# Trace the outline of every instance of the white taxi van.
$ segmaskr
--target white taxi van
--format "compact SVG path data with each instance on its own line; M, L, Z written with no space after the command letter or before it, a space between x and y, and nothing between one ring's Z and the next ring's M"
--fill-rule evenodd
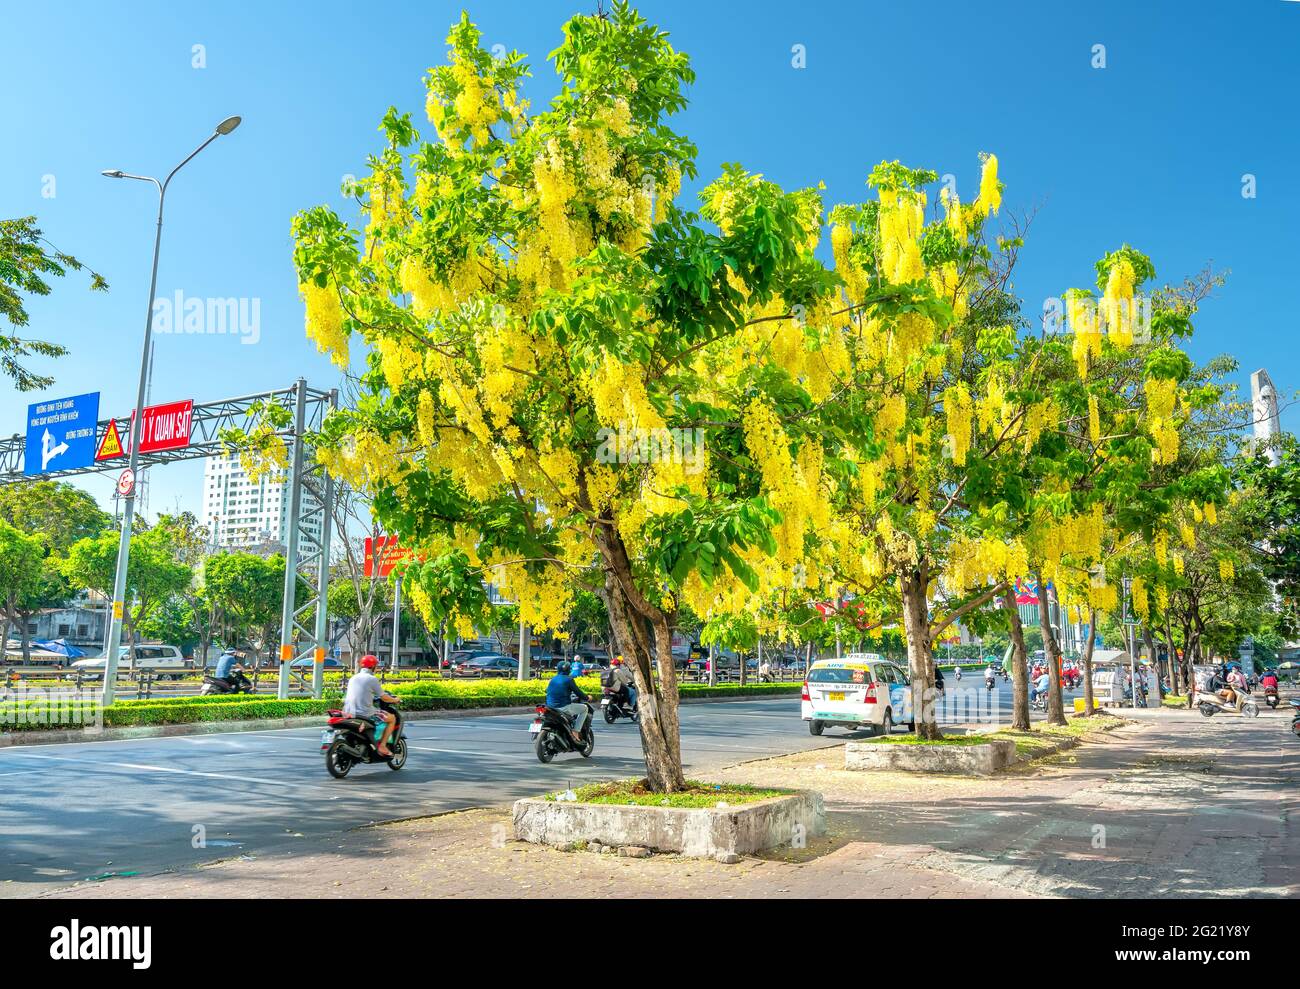
M854 653L839 659L820 660L813 664L803 687L801 702L802 718L809 723L810 734L820 736L826 726L839 726L849 729L870 728L875 735L889 734L896 723L906 723L910 730L914 728L910 682L901 666L875 653Z

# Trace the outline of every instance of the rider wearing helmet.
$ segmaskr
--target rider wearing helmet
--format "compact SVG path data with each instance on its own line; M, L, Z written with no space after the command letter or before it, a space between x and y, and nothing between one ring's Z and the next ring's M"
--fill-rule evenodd
M617 694L625 696L628 706L635 709L637 703L637 693L634 674L624 663L621 656L616 656L611 662L611 684Z
M244 652L234 647L227 647L219 658L214 671L214 677L226 683L233 690L241 686L246 679L243 674L243 662L246 657Z
M571 722L571 734L575 743L582 744L581 733L589 713L587 706L588 697L578 686L571 674L572 668L568 661L563 661L557 665L556 675L550 679L546 692L546 706L558 711L565 715Z
M367 654L361 659L359 672L349 681L342 711L346 717L365 719L384 728L377 747L380 756L388 757L392 755L387 743L396 725L396 715L378 708L375 702L379 699L391 704L396 703L398 699L384 691L380 682L373 672L378 664L377 657Z

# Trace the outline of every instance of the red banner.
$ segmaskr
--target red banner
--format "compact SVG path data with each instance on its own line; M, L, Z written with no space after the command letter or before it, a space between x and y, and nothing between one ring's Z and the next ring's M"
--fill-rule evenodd
M192 399L145 408L140 450L142 454L183 448L189 445L192 420Z
M397 536L381 536L377 538L367 537L364 542L364 576L369 577L376 576L387 577L395 566L404 562L411 558L412 552L409 548L400 546Z

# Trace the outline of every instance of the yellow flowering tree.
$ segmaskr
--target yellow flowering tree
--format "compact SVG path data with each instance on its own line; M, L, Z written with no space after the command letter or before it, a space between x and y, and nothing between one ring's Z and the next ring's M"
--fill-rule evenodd
M1193 332L1191 319L1203 295L1169 287L1141 294L1156 273L1148 257L1126 245L1100 259L1096 265L1099 300L1086 290L1072 289L1065 294L1066 321L1022 341L1020 361L1039 366L1041 387L1036 398L1045 408L1043 426L1022 454L1017 488L1024 496L1004 503L1019 526L1038 588L1040 622L1050 669L1059 669L1062 649L1049 617L1053 597L1065 616L1089 622L1090 637L1084 648L1085 677L1090 680L1091 653L1098 617L1117 613L1123 579L1137 572L1137 562L1164 552L1171 537L1194 541L1190 518L1222 498L1227 476L1218 456L1189 455L1200 445L1206 416L1217 416L1224 407L1222 387L1215 377L1196 370L1180 346ZM1048 721L1065 723L1059 676L1049 678ZM1028 727L1027 698L1017 689L1013 720L1019 727ZM1139 580L1133 596L1143 599L1148 587ZM1091 708L1090 682L1085 707Z
M465 634L487 620L486 580L519 604L520 618L536 630L562 633L577 593L590 588L604 601L616 647L633 670L643 702L641 727L650 786L664 792L683 787L671 631L685 605L703 619L739 614L780 586L816 586L803 564L806 538L826 512L816 413L830 386L825 364L845 359L832 305L833 276L813 256L822 219L817 189L789 193L733 165L703 191L700 216L674 204L682 177L695 175L694 146L667 125L693 76L686 58L623 2L604 16L574 16L552 56L561 92L538 113L518 93L528 70L519 54L494 59L466 17L451 29L447 64L429 72L426 109L439 140L423 142L409 118L391 109L382 122L386 143L361 186L366 229L356 231L326 206L306 210L293 223L308 335L343 366L358 340L367 345L360 402L330 417L316 440L320 461L354 488L369 493L382 526L422 552L405 573L410 599L432 626L446 620Z

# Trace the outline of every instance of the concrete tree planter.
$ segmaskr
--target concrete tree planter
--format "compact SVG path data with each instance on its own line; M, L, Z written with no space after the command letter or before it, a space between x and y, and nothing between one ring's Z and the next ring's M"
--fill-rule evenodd
M990 739L985 742L967 745L939 745L850 742L845 745L845 769L850 770L890 770L983 775L1005 768L1017 760L1015 741L1005 739Z
M819 793L803 791L723 808L680 808L622 804L589 803L528 798L514 802L513 822L516 839L563 848L583 842L611 847L631 846L692 857L710 857L728 859L790 844L796 840L825 832L824 801Z

